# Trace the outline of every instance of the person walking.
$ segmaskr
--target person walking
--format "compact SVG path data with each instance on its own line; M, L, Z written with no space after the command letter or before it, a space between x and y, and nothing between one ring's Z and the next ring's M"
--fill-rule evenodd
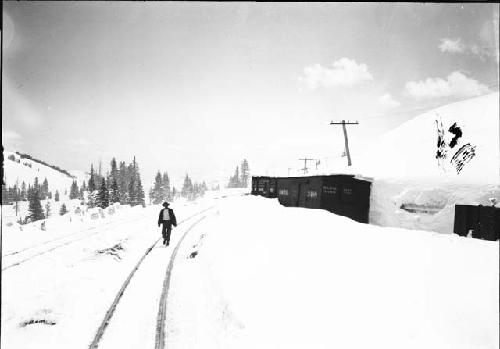
M158 227L163 224L162 230L163 242L164 245L168 246L170 241L170 237L172 226L176 227L177 223L175 215L173 209L169 209L169 203L164 201L163 206L164 208L160 211L158 221Z

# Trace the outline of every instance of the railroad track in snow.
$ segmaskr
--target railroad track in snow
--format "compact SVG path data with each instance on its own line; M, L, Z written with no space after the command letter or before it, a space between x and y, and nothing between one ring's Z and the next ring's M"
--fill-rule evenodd
M109 222L99 226L81 230L71 234L53 239L39 244L28 247L18 251L11 252L3 256L2 257L2 262L10 264L3 268L2 271L18 266L35 258L60 248L89 238L97 234L102 234L101 228L106 227L106 231L122 225L126 224L145 218L146 216L123 221L115 222ZM85 232L96 229L100 229L95 232L89 234ZM43 248L37 252L37 248ZM61 241L61 240L70 239L67 241ZM8 261L14 259L14 262ZM75 237L75 234L80 236ZM54 244L53 247L49 245ZM35 249L35 252L31 251ZM83 236L79 235L83 234Z
M176 254L182 242L189 232L200 222L207 217L203 216L190 225L183 234L173 251L170 260L165 276L162 288L156 325L156 329L155 348L164 348L166 304L170 282L170 277ZM147 256L160 241L163 237L160 237L145 251L137 263L133 268L119 290L107 311L92 341L89 346L89 349L94 349L98 348L100 342L125 291L129 285L136 272L139 268ZM179 222L179 225L183 224L204 213L214 208L216 204L206 209L202 210Z

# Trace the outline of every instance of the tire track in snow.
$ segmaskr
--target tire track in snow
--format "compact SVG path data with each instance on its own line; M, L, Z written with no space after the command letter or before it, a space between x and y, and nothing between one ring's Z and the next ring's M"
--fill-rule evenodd
M103 336L108 326L119 302L134 275L146 257L163 237L160 237L148 248L134 267L121 287L114 299L111 305L107 311L88 349L94 349L98 348L99 343ZM207 216L203 216L189 227L182 236L173 252L169 266L167 270L166 280L168 276L168 284L169 284L171 265L173 265L173 260L180 245L187 233L197 224ZM215 207L215 205L196 213L178 223L180 225L197 216ZM165 292L165 281L164 283L162 297ZM161 299L160 301L160 307L161 305Z
M182 242L187 235L188 232L201 221L207 217L205 215L190 226L183 235L179 241L172 254L166 273L162 289L159 305L159 309L157 319L156 329L155 344L155 349L163 349L165 346L165 331L166 307L169 288L170 284L171 274L176 256Z

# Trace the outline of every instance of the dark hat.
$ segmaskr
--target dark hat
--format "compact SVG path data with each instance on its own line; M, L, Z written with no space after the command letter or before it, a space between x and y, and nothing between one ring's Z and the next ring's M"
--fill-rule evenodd
M168 207L169 205L169 203L168 202L165 202L162 204L164 207Z

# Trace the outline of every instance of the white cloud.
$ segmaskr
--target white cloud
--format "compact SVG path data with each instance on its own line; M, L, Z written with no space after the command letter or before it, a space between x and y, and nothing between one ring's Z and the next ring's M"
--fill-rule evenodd
M389 94L385 94L379 98L378 101L379 105L380 105L385 108L390 109L398 107L401 103L396 100Z
M462 43L460 39L452 40L454 39L443 38L445 39L441 39L441 44L439 45L439 49L443 52L457 53L461 53L465 52L466 48L467 48L465 44Z
M458 71L454 71L446 79L440 78L428 78L424 81L411 81L406 83L405 88L405 93L417 99L436 98L453 96L460 97L469 97L481 95L490 92L490 89L485 85L480 83L476 80L468 77Z
M476 56L482 59L486 59L492 57L498 62L498 48L497 41L496 41L490 37L494 37L494 33L488 36L488 34L482 34L489 31L482 29L480 37L480 43L471 43L467 44L463 43L460 38L454 40L454 39L445 38L441 39L441 43L439 46L440 51L455 54L464 54ZM489 30L489 25L485 27Z
M303 77L299 77L299 81L309 89L313 90L319 87L324 87L326 88L340 86L351 86L369 80L373 79L372 75L369 73L367 65L362 63L358 65L354 60L344 57L334 62L331 68L324 67L319 64L312 65L305 68Z

